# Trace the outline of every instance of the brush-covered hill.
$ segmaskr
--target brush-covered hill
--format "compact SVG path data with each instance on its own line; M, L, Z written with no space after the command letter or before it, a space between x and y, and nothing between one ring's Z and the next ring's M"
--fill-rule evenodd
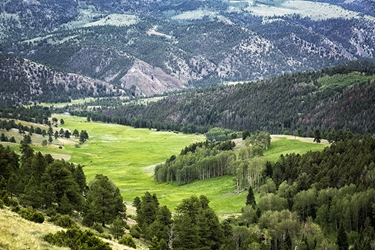
M52 69L43 65L18 57L0 55L0 93L1 91L0 103L7 105L27 105L31 103L48 102L68 102L73 99L88 97L103 96L117 96L126 94L124 90L119 89L112 85L102 81L79 75L72 73L66 73Z
M230 82L258 80L286 73L316 70L340 64L351 60L366 59L373 60L375 56L375 32L373 28L375 17L375 6L373 1L356 0L352 1L336 0L306 1L268 1L223 1L219 0L199 1L161 1L145 0L137 1L65 0L61 1L39 0L22 1L16 0L8 0L0 3L0 50L3 54L12 53L61 70L87 76L112 84L137 96L147 96L195 87L205 87Z
M260 81L193 91L181 94L171 95L156 102L151 102L146 105L120 105L116 109L104 107L91 114L93 119L105 121L111 120L138 126L152 126L164 129L175 129L187 132L204 132L213 127L221 127L239 131L249 130L254 131L259 130L274 133L282 133L286 132L300 134L306 133L310 137L315 129L327 130L331 128L338 129L349 129L354 132L361 133L375 133L374 117L375 103L375 85L374 64L366 62L353 62L344 65L315 72L288 74L278 77ZM76 113L87 116L87 113L78 112ZM74 112L75 108L71 107L69 111ZM81 105L80 110L86 108ZM87 105L95 105L95 102Z

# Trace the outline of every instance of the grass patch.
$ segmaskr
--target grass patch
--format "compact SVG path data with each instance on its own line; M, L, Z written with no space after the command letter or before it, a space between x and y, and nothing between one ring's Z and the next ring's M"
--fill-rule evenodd
M330 144L326 140L322 140L320 144L313 142L313 138L296 137L292 136L280 135L271 135L271 144L270 149L264 152L264 156L270 161L277 161L280 155L282 154L284 155L294 153L299 154L303 154L309 151L321 151Z
M373 81L375 80L375 76L364 76L354 72L347 74L338 74L331 76L327 76L323 77L318 80L322 85L321 89L324 90L328 89L337 90L343 89L349 86L359 84L363 84L368 82L369 81Z

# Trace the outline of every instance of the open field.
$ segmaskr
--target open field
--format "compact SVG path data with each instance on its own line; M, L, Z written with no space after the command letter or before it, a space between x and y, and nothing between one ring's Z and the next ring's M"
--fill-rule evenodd
M220 215L228 215L238 213L245 202L247 192L238 193L235 189L235 183L232 176L226 176L208 180L198 181L182 186L174 184L160 184L153 181L153 166L164 161L172 155L178 155L182 149L192 143L205 140L204 135L186 135L181 133L165 132L159 132L147 129L135 129L131 127L101 123L87 122L86 118L54 114L58 120L64 119L65 125L56 129L85 130L89 133L89 140L78 148L78 139L74 138L68 139L60 139L47 147L43 147L39 144L35 134L32 136L35 151L52 154L55 158L68 160L83 165L88 182L94 178L96 174L103 174L112 179L119 188L124 199L129 205L136 196L142 197L145 192L156 193L161 205L166 205L173 211L180 201L193 195L205 195L211 200L210 206ZM274 161L278 159L279 155L293 152L302 154L308 151L322 150L328 144L325 140L320 144L313 143L313 138L300 138L292 136L273 135L270 149L264 153L268 160ZM19 146L15 144L5 143L18 151ZM63 146L60 150L58 146Z

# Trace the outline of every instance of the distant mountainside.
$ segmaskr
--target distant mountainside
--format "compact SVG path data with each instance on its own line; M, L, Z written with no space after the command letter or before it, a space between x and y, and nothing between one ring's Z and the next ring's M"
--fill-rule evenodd
M375 60L375 2L368 0L331 0L311 1L293 0L231 1L209 0L205 1L193 0L161 1L153 0L125 1L79 0L6 0L0 4L0 50L3 54L11 53L59 70L82 75L108 83L126 92L136 96L146 96L190 88L212 86L232 82L256 80L293 72L317 70L350 61L362 59Z
M114 109L112 104L108 109L104 105L94 113L80 112L84 110L91 111L84 106L69 107L67 111L84 116L90 116L94 121L99 120L105 122L111 121L136 127L152 127L160 129L182 131L188 133L200 132L205 133L210 128L216 127L227 128L236 131L248 130L252 132L259 130L277 134L286 133L311 136L315 128L326 132L331 128L338 130L350 129L354 133L370 134L375 133L375 73L375 64L366 62L352 62L345 65L314 72L287 74L277 77L260 81L227 86L216 87L168 96L156 102L150 102L146 105L142 104L135 105L131 104L125 105L120 104ZM88 107L104 104L104 100L102 103L86 103Z
M16 105L27 105L32 103L47 102L68 102L72 99L77 99L87 97L124 95L125 92L108 83L71 73L64 73L53 70L43 65L38 64L25 59L13 56L6 56L0 55L0 103L13 106Z

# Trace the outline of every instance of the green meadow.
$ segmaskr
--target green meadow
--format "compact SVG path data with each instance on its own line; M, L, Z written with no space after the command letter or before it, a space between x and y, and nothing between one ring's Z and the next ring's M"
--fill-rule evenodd
M145 129L136 129L131 127L105 123L87 122L85 118L56 114L52 116L59 120L64 118L65 124L55 129L86 130L90 139L80 146L77 138L55 140L52 144L45 147L41 147L42 136L33 134L33 150L51 154L54 158L67 160L84 166L88 184L97 174L107 175L118 186L125 201L131 203L136 196L142 197L146 191L156 194L161 205L166 205L173 211L180 201L193 195L205 195L211 201L210 205L220 216L239 213L241 208L245 203L247 192L236 192L234 178L233 176L225 176L213 179L199 181L183 186L178 186L174 184L159 183L153 182L153 167L157 164L163 162L172 155L178 155L182 149L192 143L205 140L204 135L188 135L180 133L167 132ZM266 158L272 161L277 160L280 154L297 153L302 154L310 150L321 150L329 144L324 141L320 144L313 143L312 139L289 136L273 135L270 149L264 153ZM13 148L19 151L18 147L13 144Z

